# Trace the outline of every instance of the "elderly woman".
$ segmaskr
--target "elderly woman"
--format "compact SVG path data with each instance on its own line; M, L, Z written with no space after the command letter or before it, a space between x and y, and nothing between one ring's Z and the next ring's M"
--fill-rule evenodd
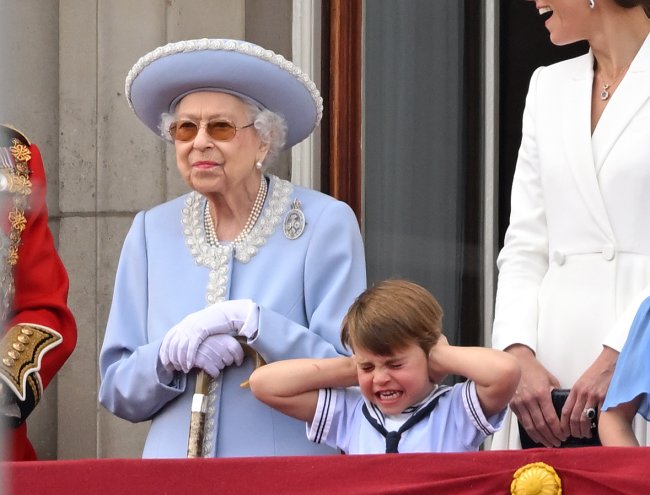
M276 412L254 399L248 388L240 386L252 372L255 361L242 347L253 350L267 362L290 358L336 356L345 352L338 338L342 316L366 284L364 252L356 217L346 204L265 173L266 165L283 148L291 147L309 135L320 120L323 102L315 86L300 69L280 56L249 42L213 39L173 42L140 58L126 79L126 95L135 114L150 128L174 143L178 170L193 192L136 215L123 247L116 276L114 296L100 358L101 377L100 402L115 415L133 422L152 420L143 457L185 457L197 371L214 377L209 393L203 455L221 457L333 453L305 440L304 424Z

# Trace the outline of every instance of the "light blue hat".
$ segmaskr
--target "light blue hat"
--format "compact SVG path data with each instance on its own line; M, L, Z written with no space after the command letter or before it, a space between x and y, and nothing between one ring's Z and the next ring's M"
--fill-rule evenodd
M321 120L323 108L321 96L316 86L301 69L280 55L249 42L225 39L201 39L175 42L158 48L140 58L130 71L126 79L125 93L130 106L140 120L159 136L158 128L162 113L172 112L182 97L193 92L210 90L221 91L249 98L266 108L283 116L287 123L287 134L285 148L289 148L306 138Z

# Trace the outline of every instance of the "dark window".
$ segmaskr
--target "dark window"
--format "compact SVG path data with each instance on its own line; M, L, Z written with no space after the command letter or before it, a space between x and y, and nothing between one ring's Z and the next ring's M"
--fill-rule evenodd
M369 283L388 278L406 278L424 285L438 298L445 312L444 329L451 342L477 345L480 341L480 285L481 166L480 161L481 101L480 60L481 14L475 0L374 0L365 3L364 102L364 221Z

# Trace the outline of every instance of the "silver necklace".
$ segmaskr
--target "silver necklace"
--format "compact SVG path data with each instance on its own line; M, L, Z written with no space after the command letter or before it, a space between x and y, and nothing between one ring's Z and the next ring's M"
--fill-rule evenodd
M621 70L613 81L610 83L605 82L601 74L599 74L599 78L601 79L602 83L602 89L600 93L600 100L605 101L610 97L611 93L610 92L610 88L616 84L621 76L626 72L629 67L629 64Z
M233 244L237 244L244 240L250 233L257 221L261 213L266 197L268 188L266 178L261 174L260 184L256 198L248 218L242 230L233 241ZM209 201L206 201L204 211L204 229L207 242L212 246L218 246L219 242L213 220L209 210Z

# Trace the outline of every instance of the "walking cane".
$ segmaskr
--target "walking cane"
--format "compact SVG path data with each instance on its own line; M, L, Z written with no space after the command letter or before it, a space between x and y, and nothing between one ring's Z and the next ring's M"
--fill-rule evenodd
M197 374L195 390L192 401L187 453L187 458L194 458L203 457L203 449L205 434L205 423L207 411L208 396L210 385L214 379L201 369ZM241 345L245 354L255 360L255 370L266 363L259 353L258 353L247 344L245 337L235 337ZM249 388L249 380L240 383L240 387L245 388Z
M191 407L191 414L187 454L187 458L197 458L203 456L203 448L208 395L209 386L212 379L205 371L201 370L197 374L196 384Z

